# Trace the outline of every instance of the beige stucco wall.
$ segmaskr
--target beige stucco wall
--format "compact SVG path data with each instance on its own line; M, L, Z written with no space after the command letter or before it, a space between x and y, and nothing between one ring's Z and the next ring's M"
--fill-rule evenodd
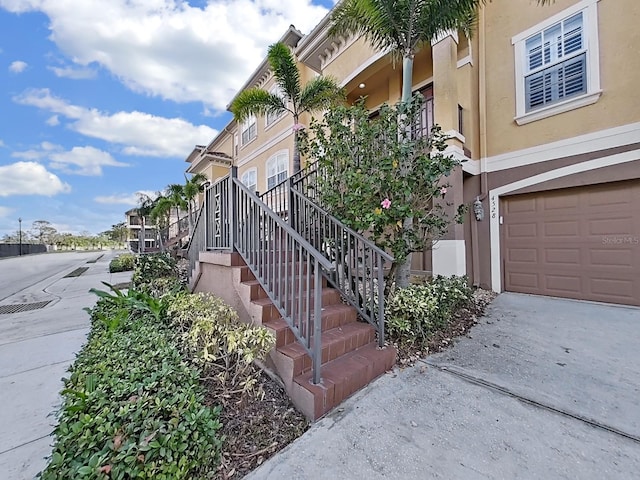
M363 38L359 38L336 56L335 58L329 60L328 64L323 69L323 74L333 76L340 84L362 65L366 63L372 57L378 52L370 46Z
M538 6L535 2L504 0L495 0L485 6L486 24L480 25L481 33L486 36L487 106L487 157L564 139L583 134L639 121L640 89L636 88L640 72L640 56L637 51L640 40L640 30L637 24L640 17L640 2L634 0L598 1L598 20L600 59L600 82L603 93L597 103L520 126L514 120L516 106L514 46L510 43L513 36L536 25L555 14L578 2L574 0L558 0L548 6Z
M255 156L247 161L247 158L240 157L238 163L238 176L240 179L245 172L253 168L257 168L257 188L259 192L266 192L267 180L266 162L274 155L283 151L288 152L289 162L289 174L292 174L293 140L293 136L288 126L289 135L285 138L277 142L270 142L262 143L262 148L258 151L254 151Z

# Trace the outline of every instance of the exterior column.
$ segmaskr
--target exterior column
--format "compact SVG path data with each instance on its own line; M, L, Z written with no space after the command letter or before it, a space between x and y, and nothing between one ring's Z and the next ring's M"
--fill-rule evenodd
M456 32L450 32L432 42L434 105L434 120L448 136L452 137L448 142L446 153L462 157L463 151L464 139L458 131L457 53L458 38ZM432 246L432 267L433 275L466 275L466 261L464 233L463 225L453 224L445 235ZM444 179L443 186L448 184L446 196L441 200L437 200L444 208L450 218L454 217L458 206L463 203L463 179L462 168L458 168L448 177Z

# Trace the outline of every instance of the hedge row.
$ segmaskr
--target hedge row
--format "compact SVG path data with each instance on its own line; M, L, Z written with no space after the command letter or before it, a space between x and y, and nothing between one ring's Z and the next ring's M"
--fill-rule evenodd
M50 464L41 475L42 479L184 479L210 478L217 466L222 440L218 437L220 409L204 406L199 369L183 360L174 336L163 322L157 321L165 308L160 300L141 292L131 290L126 294L117 291L112 294L100 293L101 298L91 311L92 327L88 342L77 357L63 391L63 403L55 433L55 444Z

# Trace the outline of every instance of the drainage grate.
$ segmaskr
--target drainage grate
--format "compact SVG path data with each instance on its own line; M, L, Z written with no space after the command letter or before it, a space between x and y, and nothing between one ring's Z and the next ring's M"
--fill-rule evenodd
M81 275L86 272L89 268L90 267L79 267L63 277L64 278L77 277Z
M92 260L87 261L86 263L90 264L94 264L104 256L104 254L103 254Z
M22 304L0 305L0 314L9 314L41 309L48 305L52 300L38 302L32 303Z

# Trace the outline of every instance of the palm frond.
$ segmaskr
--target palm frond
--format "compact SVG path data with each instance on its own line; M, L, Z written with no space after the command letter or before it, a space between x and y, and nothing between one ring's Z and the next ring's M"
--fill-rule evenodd
M300 74L298 70L294 56L288 46L281 42L277 42L269 47L267 56L269 64L273 72L276 82L286 97L296 104L300 94L301 85Z
M404 2L372 0L345 0L334 8L331 18L331 25L329 31L330 36L363 35L376 49L383 50L388 48L396 49L403 44L401 33L405 27L400 16Z
M346 99L346 95L344 89L340 88L337 83L332 77L324 76L320 76L309 81L303 88L300 94L300 101L298 107L298 113L319 111L330 107L340 103Z
M230 106L231 111L238 122L242 122L252 115L264 115L268 113L279 113L287 109L283 99L260 88L254 87L240 92Z

